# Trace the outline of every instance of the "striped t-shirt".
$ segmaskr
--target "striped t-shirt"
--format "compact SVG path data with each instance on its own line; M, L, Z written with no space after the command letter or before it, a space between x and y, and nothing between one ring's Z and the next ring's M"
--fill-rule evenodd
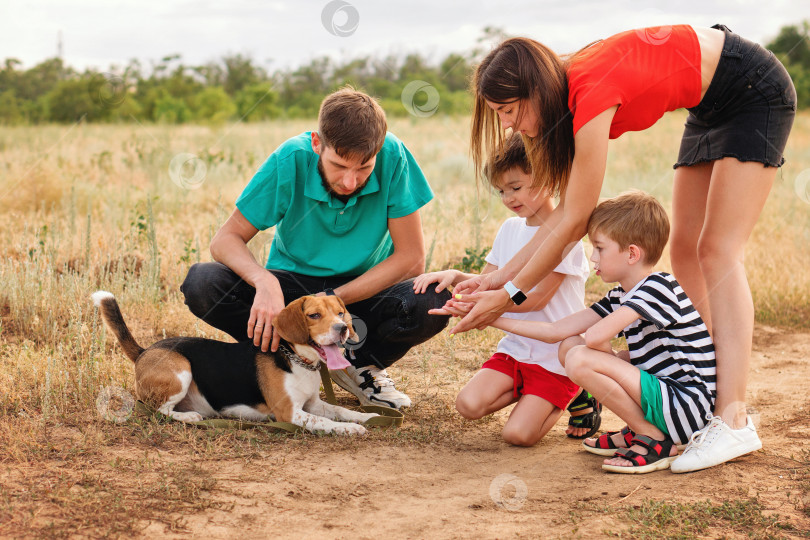
M605 317L623 306L630 307L641 317L622 331L628 345L632 365L658 378L663 398L663 413L670 436L676 444L685 444L693 432L703 428L707 421L705 416L713 410L716 393L716 368L715 349L705 324L676 280L669 273L652 273L627 293L618 286L590 307L601 316Z

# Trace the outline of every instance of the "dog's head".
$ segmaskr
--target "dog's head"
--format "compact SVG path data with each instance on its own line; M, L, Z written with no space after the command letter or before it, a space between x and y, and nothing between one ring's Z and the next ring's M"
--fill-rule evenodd
M349 365L340 351L340 346L350 338L358 339L352 325L352 320L342 300L336 296L304 296L288 304L273 320L273 326L283 339L290 343L297 354L314 363L325 361L330 369L343 369Z

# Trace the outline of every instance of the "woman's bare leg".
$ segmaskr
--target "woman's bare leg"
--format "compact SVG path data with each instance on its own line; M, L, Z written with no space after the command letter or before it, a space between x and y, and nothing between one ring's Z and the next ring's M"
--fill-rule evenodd
M698 244L698 256L702 273L704 277L712 321L712 333L717 355L717 395L715 411L732 429L741 429L746 423L745 394L749 368L754 320L754 308L743 262L745 245L762 210L774 181L777 169L754 162L741 162L733 158L725 158L715 162L712 171L703 227Z
M707 296L707 287L698 256L698 245L705 221L705 214L713 163L704 163L686 167L680 167L675 171L673 191L672 214L672 222L670 238L670 257L674 275L698 311L710 332L712 328L710 307Z

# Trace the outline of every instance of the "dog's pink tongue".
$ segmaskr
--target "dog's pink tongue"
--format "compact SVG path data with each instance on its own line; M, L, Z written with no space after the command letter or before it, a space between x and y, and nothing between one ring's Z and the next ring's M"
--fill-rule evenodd
M331 370L339 370L350 366L350 363L345 359L338 345L325 345L321 347L324 351L326 358L327 367Z

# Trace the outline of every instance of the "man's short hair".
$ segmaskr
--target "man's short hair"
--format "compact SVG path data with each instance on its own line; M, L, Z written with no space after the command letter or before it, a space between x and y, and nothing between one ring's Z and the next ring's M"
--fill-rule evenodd
M639 246L644 251L644 262L651 265L657 263L669 238L670 226L667 214L662 205L652 196L644 192L633 190L604 201L597 206L590 217L588 225L588 235L593 236L597 231L618 243L622 251L632 244Z
M506 140L501 148L489 157L484 167L483 172L489 183L497 189L503 175L510 169L517 168L527 174L531 173L531 166L525 148L522 137L519 133L514 133L510 138Z
M350 87L344 87L326 97L321 104L318 120L318 131L322 144L331 148L342 158L361 158L363 163L375 156L382 148L387 130L387 123L385 113L378 103L371 97Z

